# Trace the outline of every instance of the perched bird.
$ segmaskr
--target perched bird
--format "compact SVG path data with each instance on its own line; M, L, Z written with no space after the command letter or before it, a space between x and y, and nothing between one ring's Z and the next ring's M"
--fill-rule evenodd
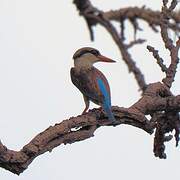
M111 109L111 99L110 88L107 80L105 76L98 69L93 66L94 63L99 62L115 62L115 61L102 55L101 55L99 51L93 48L89 47L85 47L76 51L74 55L73 56L74 62L74 66L70 71L72 83L80 90L83 95L85 104L86 105L84 110L82 114L83 114L88 110L89 106L89 101L91 101L101 106L107 115L109 120L113 121L114 123L115 119Z

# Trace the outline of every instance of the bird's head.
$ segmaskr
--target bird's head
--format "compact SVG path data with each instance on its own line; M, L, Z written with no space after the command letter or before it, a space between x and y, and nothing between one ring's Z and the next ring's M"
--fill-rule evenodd
M74 65L80 67L91 67L94 63L99 62L115 62L115 61L111 59L100 54L100 53L97 49L89 47L85 47L80 49L79 49L74 53L73 57L74 61Z

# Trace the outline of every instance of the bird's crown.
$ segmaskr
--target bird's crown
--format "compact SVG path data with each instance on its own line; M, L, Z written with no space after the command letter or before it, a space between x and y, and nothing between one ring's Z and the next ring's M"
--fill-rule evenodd
M100 55L100 53L97 49L90 47L84 47L79 49L74 53L73 58L74 59L78 58L87 53L89 53L95 55L95 56Z

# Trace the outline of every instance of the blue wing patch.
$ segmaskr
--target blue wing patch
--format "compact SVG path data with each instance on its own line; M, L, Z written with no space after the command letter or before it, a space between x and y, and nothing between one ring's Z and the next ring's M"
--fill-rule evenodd
M102 79L98 78L97 80L99 88L104 97L104 101L103 104L108 107L112 106L111 105L110 95L109 94Z
M111 102L110 95L107 90L105 85L102 79L98 78L97 80L99 88L104 97L103 103L102 106L105 111L107 115L110 120L115 121L114 115L113 114L111 110Z

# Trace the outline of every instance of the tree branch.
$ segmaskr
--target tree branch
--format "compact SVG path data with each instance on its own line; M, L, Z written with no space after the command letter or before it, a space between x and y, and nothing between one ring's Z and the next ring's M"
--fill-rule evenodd
M150 27L151 27L153 31L158 32L157 27L161 25L160 16L161 18L161 12L159 11L154 11L148 8L145 8L145 6L141 7L143 8L136 7L132 7L122 8L118 10L113 10L105 12L104 15L108 20L111 20L119 22L122 20L124 21L126 20L133 19L131 18L142 20L148 23ZM173 12L171 15L173 22L168 23L168 28L176 32L180 32L180 11L178 12Z
M152 52L154 57L157 61L157 63L160 67L162 71L163 72L167 72L167 68L165 64L163 62L164 60L159 56L158 51L154 49L154 47L148 45L147 48L150 52Z
M150 134L152 134L155 127L154 121L148 121L145 115L148 115L154 112L167 110L173 112L180 112L180 96L173 97L166 87L162 84L158 82L149 85L146 90L144 94L141 99L129 108L124 108L116 106L112 108L114 114L116 119L116 124L112 124L105 115L101 108L97 109L93 109L84 115L73 117L60 123L51 126L44 131L40 133L35 137L26 145L19 151L10 150L0 142L0 166L16 174L22 173L36 157L48 151L50 152L56 147L62 144L71 144L94 136L94 131L102 126L116 126L122 124L126 124L134 126L139 128ZM164 94L168 94L168 97L163 97ZM173 125L173 121L171 118L171 122ZM160 145L157 142L156 146Z
M180 46L180 36L176 43L176 45L173 45L173 42L171 38L169 38L168 29L167 23L168 24L173 10L176 6L177 5L177 1L176 0L172 0L171 4L168 9L167 4L168 3L164 0L163 2L164 6L162 7L161 18L161 26L160 24L161 30L161 34L165 47L169 50L171 57L171 62L166 72L166 77L162 80L166 86L167 85L170 88L174 80L175 75L176 73L176 69L179 62L178 53Z

